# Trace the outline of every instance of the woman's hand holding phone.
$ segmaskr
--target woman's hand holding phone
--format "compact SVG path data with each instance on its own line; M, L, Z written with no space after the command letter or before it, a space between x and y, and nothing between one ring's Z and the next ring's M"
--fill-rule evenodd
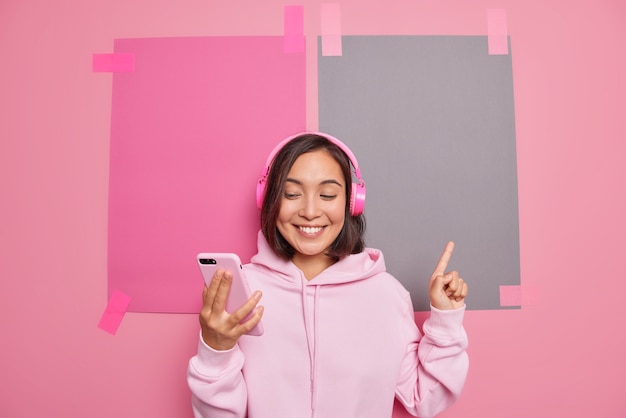
M214 273L210 283L203 288L203 305L199 317L202 333L202 338L207 345L216 350L228 350L234 347L241 336L251 331L260 321L263 314L263 307L257 305L262 295L260 291L255 291L249 299L238 309L232 313L226 312L226 304L231 287L233 278L232 272L219 269ZM246 321L242 322L250 313L251 317Z

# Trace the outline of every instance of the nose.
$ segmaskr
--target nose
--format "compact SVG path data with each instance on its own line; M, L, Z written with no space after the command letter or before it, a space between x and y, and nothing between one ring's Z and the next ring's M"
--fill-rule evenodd
M306 219L313 219L319 217L321 211L319 205L319 201L315 195L307 194L302 200L302 206L300 210L300 216Z

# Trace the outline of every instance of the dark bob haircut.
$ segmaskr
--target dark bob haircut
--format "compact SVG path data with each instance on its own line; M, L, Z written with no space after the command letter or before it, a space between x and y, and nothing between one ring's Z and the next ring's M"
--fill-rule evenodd
M347 155L335 144L321 135L309 133L297 136L282 147L273 160L267 176L265 194L261 208L261 226L262 232L270 246L278 256L289 259L295 254L295 250L283 237L276 226L281 206L285 183L288 173L298 157L303 154L320 150L325 150L340 166L346 186L346 198L345 219L343 227L338 236L329 248L328 256L332 257L336 261L348 255L363 252L364 246L365 219L363 215L351 216L349 207L352 183L351 163Z

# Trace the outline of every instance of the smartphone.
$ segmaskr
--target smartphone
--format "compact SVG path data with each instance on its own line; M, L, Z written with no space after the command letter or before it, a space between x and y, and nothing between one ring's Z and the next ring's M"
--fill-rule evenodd
M231 272L233 276L231 286L226 305L226 311L230 313L234 312L242 306L252 295L246 279L242 264L238 255L231 253L201 253L197 255L197 263L206 284L209 285L216 270L220 269ZM263 335L263 327L260 321L254 328L246 334L258 336ZM244 318L242 322L247 321L253 315L254 310Z

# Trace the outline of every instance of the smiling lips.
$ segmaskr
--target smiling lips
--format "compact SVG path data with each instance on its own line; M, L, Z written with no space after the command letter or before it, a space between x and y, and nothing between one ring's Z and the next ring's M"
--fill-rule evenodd
M312 235L317 233L321 231L324 228L322 227L308 227L300 226L299 229L306 234Z

